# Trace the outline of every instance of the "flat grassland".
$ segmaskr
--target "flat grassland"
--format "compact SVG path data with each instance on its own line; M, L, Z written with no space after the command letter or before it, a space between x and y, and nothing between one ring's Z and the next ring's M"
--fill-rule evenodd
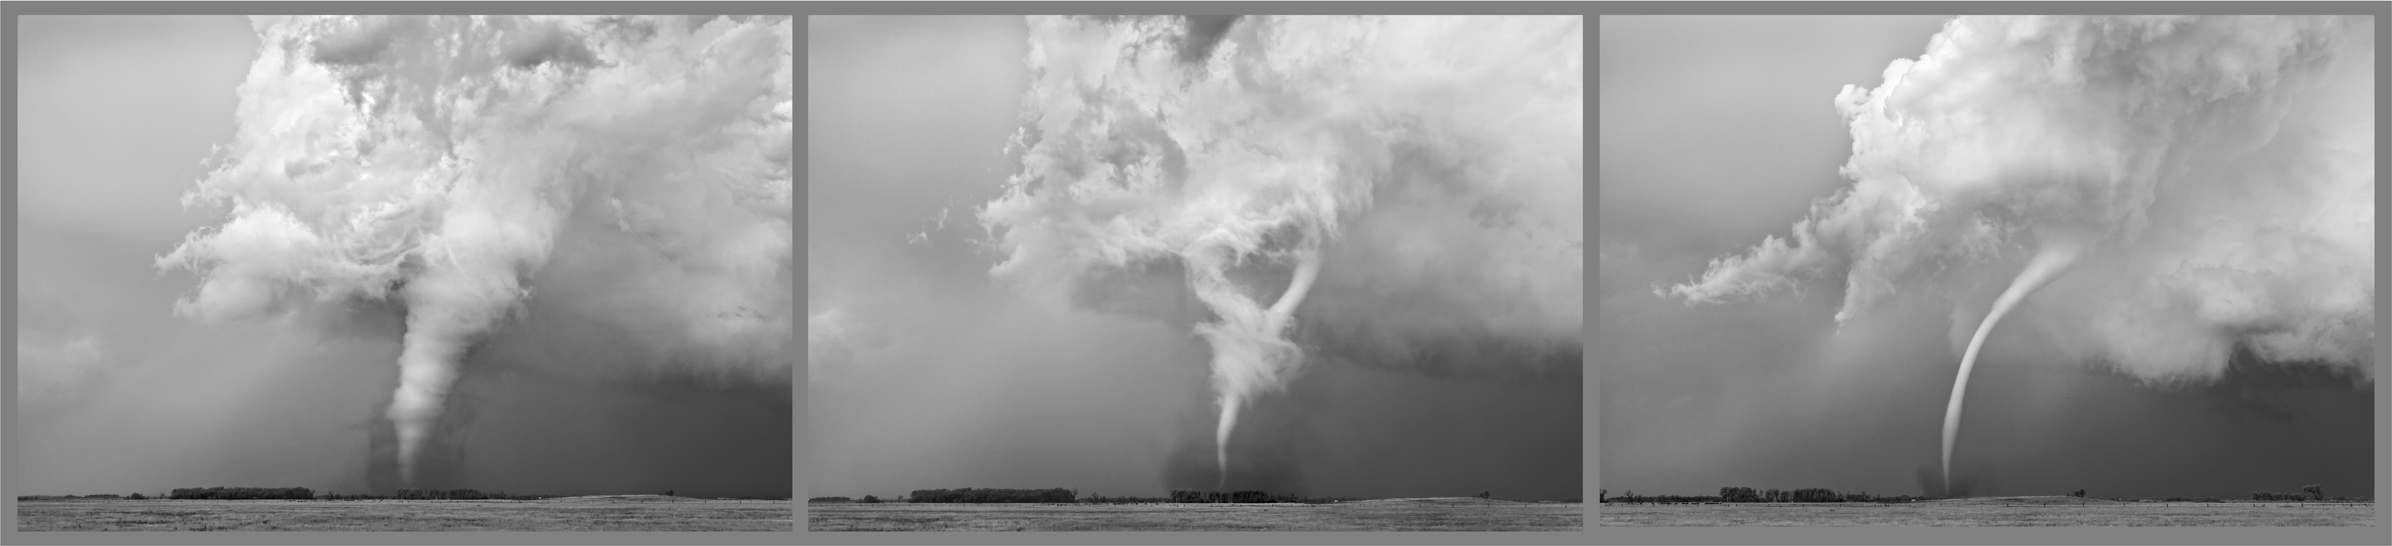
M1322 504L1272 503L1242 504L1058 504L838 503L809 504L808 531L1578 531L1585 525L1583 503L1539 503L1461 498L1367 500Z
M1868 503L1603 504L1597 508L1600 526L2374 526L2376 507L2371 503L2237 502L2198 503L2135 502L2067 497L1993 497L1886 504Z
M715 500L643 495L612 495L529 500L135 500L113 499L25 500L18 501L18 531L761 531L794 532L792 500Z

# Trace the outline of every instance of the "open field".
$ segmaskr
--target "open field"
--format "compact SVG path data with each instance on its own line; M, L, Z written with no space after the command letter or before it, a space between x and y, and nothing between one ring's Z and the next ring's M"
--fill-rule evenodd
M1583 503L1535 503L1465 498L1426 498L1373 500L1323 504L1272 503L1268 504L957 504L937 503L809 504L808 531L1406 531L1575 531L1583 528Z
M2375 522L2375 506L2370 503L2236 502L2200 503L2135 502L2065 497L1994 497L1888 504L1862 503L1603 504L1597 508L1600 526L2369 526Z
M19 531L662 531L793 531L793 501L769 500L714 500L644 495L570 497L539 500L472 500L466 501L396 500L327 501L317 500L158 500L87 499L18 501Z

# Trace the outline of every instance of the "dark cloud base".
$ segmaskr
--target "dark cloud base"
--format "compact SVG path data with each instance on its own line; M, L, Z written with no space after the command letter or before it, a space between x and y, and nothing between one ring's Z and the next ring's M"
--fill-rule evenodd
M669 490L686 497L789 497L792 490L793 397L787 386L751 385L720 387L689 379L669 378L633 383L577 383L567 378L528 373L511 373L471 365L426 451L419 479L427 490L468 488L522 494L658 494ZM376 493L399 489L395 431L388 420L375 420L371 430L368 488Z
M1577 418L1583 391L1578 382L1528 378L1444 376L1342 362L1314 363L1282 393L1261 396L1243 414L1230 446L1229 490L1258 490L1283 494L1369 498L1464 496L1490 491L1496 498L1519 500L1558 500L1583 497L1582 421ZM1210 490L1220 486L1211 435L1216 414L1210 403L1186 410L1179 422L1181 439L1163 467L1166 488Z

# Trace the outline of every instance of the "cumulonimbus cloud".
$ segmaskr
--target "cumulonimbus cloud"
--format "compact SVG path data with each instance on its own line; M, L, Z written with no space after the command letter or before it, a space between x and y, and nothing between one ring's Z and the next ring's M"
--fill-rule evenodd
M1214 385L1222 396L1224 437L1246 399L1282 388L1304 362L1301 352L1324 348L1376 348L1391 356L1418 352L1420 340L1472 341L1567 350L1577 347L1582 319L1583 177L1583 23L1580 17L1267 17L1192 25L1182 18L1032 18L1023 124L1011 149L1021 164L1004 194L978 211L1003 259L991 273L1037 293L1133 313L1171 315L1180 299L1141 293L1176 285L1208 318L1195 328L1214 348ZM1551 364L1551 358L1479 364L1490 367Z
M1716 259L1699 279L1655 291L1695 304L1758 297L1816 278L1843 279L1842 321L1903 294L1963 299L2009 277L2021 257L2061 240L2087 243L2083 257L2023 309L2060 349L2158 383L2217 378L2238 345L2269 361L2315 363L2369 377L2374 345L2374 27L2368 17L2223 17L1960 17L1948 23L1919 58L1893 61L1877 88L1847 86L1833 103L1849 124L1854 150L1842 172L1853 184L1817 203L1786 240L1771 236L1744 254Z
M407 314L399 387L388 413L400 432L402 473L438 418L466 351L519 314L536 289L618 327L631 339L663 353L644 360L658 366L737 370L733 375L787 379L794 369L792 279L792 21L787 18L608 17L273 17L252 19L263 45L239 93L234 141L219 147L216 166L185 199L187 205L224 206L224 224L195 232L156 265L199 273L199 288L175 307L179 315L210 321L262 316L308 301L397 300ZM561 255L581 274L542 276Z

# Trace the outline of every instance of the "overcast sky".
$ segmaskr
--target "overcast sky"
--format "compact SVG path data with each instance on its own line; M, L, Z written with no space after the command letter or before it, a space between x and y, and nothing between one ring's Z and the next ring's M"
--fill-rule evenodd
M1971 265L1960 257L1937 257L1911 276L1854 285L1901 287L1840 325L1835 317L1849 303L1843 271L1791 276L1764 296L1695 304L1661 291L1700 280L1716 259L1742 256L1771 236L1786 240L1819 201L1853 184L1838 172L1856 151L1853 130L1838 114L1842 87L1877 88L1895 59L1919 58L1945 22L1942 17L1604 17L1600 45L1600 177L1598 370L1602 485L1613 494L1710 494L1725 486L1786 489L1816 487L1884 494L1936 494L1941 424L1963 344L1990 302L2025 260L2019 250ZM2366 494L2373 480L2374 384L2340 364L2264 363L2246 347L2215 375L2163 375L2144 367L2125 372L2102 358L2082 358L2068 331L2059 301L2101 301L2090 279L2062 279L1994 332L1974 373L1953 471L1969 480L1974 495L2049 495L2084 489L2095 495L2122 497L2211 496L2231 498L2322 483L2327 493ZM2328 126L2331 116L2294 109L2286 132ZM1823 249L1842 248L1845 227L1821 227ZM2360 105L2365 88L2308 102ZM2067 145L2060 139L2019 138L2000 145ZM1931 165L1904 167L1932 188ZM2372 264L2372 239L2363 248L2353 259ZM2163 231L2172 219L2164 209L2151 215ZM1972 84L1998 85L2018 79L1996 76ZM2351 87L2335 82L2319 92L2340 93Z
M1099 282L1072 287L1071 298L1048 298L991 272L1007 256L1037 242L993 242L980 207L1009 195L1007 177L1023 171L1021 152L1007 153L1008 139L1029 120L1069 119L1072 94L1031 94L1030 26L1019 17L816 17L809 21L807 226L809 339L807 496L887 496L931 487L1070 488L1089 494L1159 496L1171 488L1215 489L1216 394L1208 381L1211 347L1192 331L1210 316L1188 292L1177 261L1164 258L1126 273L1095 267ZM1383 182L1379 207L1348 224L1344 238L1328 244L1319 284L1294 315L1306 362L1284 389L1254 398L1230 443L1229 488L1323 496L1378 497L1476 495L1535 500L1581 497L1581 378L1577 349L1581 164L1576 152L1513 163L1514 187L1478 190L1491 179L1456 166L1445 206L1402 194L1409 182ZM1448 139L1521 155L1577 145L1576 109L1453 130ZM1125 33L1151 31L1186 49L1185 27L1172 17L1150 28L1055 22L1046 41L1051 77L1069 77L1074 60L1109 58ZM1577 19L1517 22L1547 31L1524 33L1517 76L1577 77ZM1548 104L1524 93L1563 93L1569 109L1580 103L1577 85L1521 90L1489 85L1481 97L1421 103L1407 95L1353 103L1360 108L1406 109L1431 123L1508 96L1508 108ZM1418 256L1393 254L1401 229L1437 229L1475 199L1486 210L1515 210L1513 223L1410 239ZM1301 59L1305 49L1265 44L1249 19L1199 33L1219 33L1216 62L1238 62L1230 51ZM1270 162L1221 162L1203 155L1185 133L1174 133L1193 159L1157 158L1197 184L1237 184L1209 172ZM1230 273L1254 297L1272 297L1288 285L1291 266L1259 259ZM1178 77L1158 69L1101 80L1138 101L1139 78ZM1014 199L1055 199L1014 213L1073 210L1066 194L1032 193ZM1508 127L1524 135L1562 134L1531 145L1468 131ZM1432 329L1409 346L1375 345L1392 328ZM1419 21L1391 32L1484 32L1443 21ZM1166 101L1162 125L1211 113ZM1423 94L1447 92L1447 79L1381 88ZM1020 235L1054 224L991 216ZM1039 148L1043 166L1082 160L1070 152ZM1264 132L1305 117L1284 113L1259 117ZM1440 305L1440 299L1471 291L1517 290ZM1520 252L1550 232L1564 248ZM1227 136L1217 149L1239 149L1267 141ZM1376 25L1385 21L1327 19L1287 24ZM1157 68L1185 52L1147 49ZM1489 266L1567 262L1514 273ZM1562 192L1567 199L1523 200L1524 192ZM1309 108L1308 98L1291 89L1287 108ZM1260 107L1260 99L1231 99L1224 108ZM1121 138L1129 147L1157 131Z
M251 121L260 131L240 137L235 116L270 114L300 101L259 99L243 111L242 85L289 90L251 72L262 52L258 26L245 17L26 17L21 19L16 223L19 311L11 491L20 494L160 493L185 486L309 487L321 491L389 493L394 487L390 422L383 416L397 382L405 321L398 305L366 299L284 300L255 318L209 322L176 314L177 303L195 295L202 279L184 270L160 271L156 262L197 230L227 221L223 202L185 207L182 198L224 161L203 163L219 145L242 155L316 135ZM617 316L670 317L630 287L657 277L644 248L605 237L580 219L568 223L549 266L530 278L545 290L464 356L433 478L418 485L528 494L660 493L670 489L689 495L787 496L792 475L791 335L775 332L757 373L713 373L703 364L660 365L649 362L718 360L691 324ZM779 332L791 332L785 296L752 302L759 315L780 314ZM754 284L767 295L792 283L783 250L776 283ZM761 68L751 96L771 92L769 63ZM682 299L708 279L691 275L671 296ZM298 179L316 172L274 164L272 170ZM224 269L218 280L261 271ZM769 116L773 102L750 104ZM408 48L403 32L385 37Z

